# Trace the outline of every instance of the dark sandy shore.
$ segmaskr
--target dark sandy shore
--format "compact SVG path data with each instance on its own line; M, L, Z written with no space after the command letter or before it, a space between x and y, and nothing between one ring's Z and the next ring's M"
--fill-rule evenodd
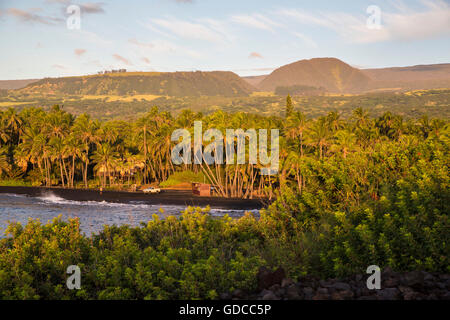
M0 193L23 194L31 196L41 196L49 194L53 194L57 196L68 200L83 201L102 201L120 203L130 203L137 202L155 205L171 205L194 206L204 207L208 205L212 208L217 208L237 210L261 209L266 205L261 199L245 199L212 197L202 197L193 195L191 191L187 190L162 190L160 194L145 194L141 192L133 192L103 191L101 195L98 190L76 189L51 188L41 187L20 187L0 186Z

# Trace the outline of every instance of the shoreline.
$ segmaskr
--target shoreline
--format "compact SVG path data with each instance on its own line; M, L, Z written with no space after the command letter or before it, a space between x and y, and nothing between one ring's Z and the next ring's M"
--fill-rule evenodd
M82 201L91 201L132 204L135 202L154 205L171 205L194 206L205 207L209 205L212 208L236 210L246 210L261 209L267 206L262 199L248 199L194 196L190 190L163 190L158 194L148 194L137 192L115 191L103 191L101 195L99 190L87 189L76 189L53 187L37 187L15 186L0 186L0 193L20 194L35 197L53 194L67 200Z

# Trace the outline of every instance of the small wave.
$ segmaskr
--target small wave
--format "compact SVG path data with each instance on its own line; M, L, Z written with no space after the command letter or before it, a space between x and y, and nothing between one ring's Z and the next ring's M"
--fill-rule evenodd
M142 204L115 203L111 202L104 201L81 201L71 200L65 199L56 195L52 193L48 193L43 196L37 198L45 203L52 204L68 205L87 206L96 206L119 207L124 207L145 208L150 208L150 205Z
M25 194L6 193L1 193L0 196L10 197L25 198L29 196Z

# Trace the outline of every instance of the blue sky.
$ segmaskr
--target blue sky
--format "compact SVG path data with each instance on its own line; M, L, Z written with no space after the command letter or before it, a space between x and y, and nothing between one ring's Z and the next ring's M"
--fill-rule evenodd
M124 68L134 71L230 70L242 75L256 75L270 73L274 68L302 59L317 57L336 57L354 66L365 68L441 63L450 63L450 0L439 0L397 1L391 0L325 1L279 0L275 1L255 0L135 0L88 1L64 0L0 0L0 39L2 46L0 53L0 79L19 79L91 74L101 70ZM71 5L78 5L81 11L80 29L68 29L67 24L68 15L65 10ZM367 20L373 21L373 11L367 12L368 7L374 5L380 9L380 28L368 27Z

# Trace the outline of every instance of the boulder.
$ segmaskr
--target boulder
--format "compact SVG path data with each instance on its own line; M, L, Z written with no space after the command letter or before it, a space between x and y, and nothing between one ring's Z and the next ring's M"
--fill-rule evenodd
M348 300L354 298L354 294L352 291L348 290L345 290L341 291L337 291L332 294L331 297L334 300Z
M244 299L246 295L244 291L240 289L237 289L233 291L232 296L233 298Z
M337 290L344 291L349 291L351 290L351 286L349 284L342 282L337 282L333 284L330 287Z
M281 283L281 287L287 287L291 285L292 284L294 284L294 281L292 279L288 278L284 278Z
M296 286L294 285L296 284L293 284L288 287L287 286L286 293L286 298L290 300L300 300L301 298L301 296L300 296Z
M258 282L258 288L260 291L264 289L266 289L276 284L281 285L282 280L285 278L285 271L281 268L279 268L273 272L269 270L269 269L265 267L261 267L258 272L257 278Z
M378 300L397 300L400 296L400 291L396 288L387 288L379 290L378 289L377 294Z
M279 299L273 292L269 291L269 292L265 294L262 298L262 300L279 300Z

